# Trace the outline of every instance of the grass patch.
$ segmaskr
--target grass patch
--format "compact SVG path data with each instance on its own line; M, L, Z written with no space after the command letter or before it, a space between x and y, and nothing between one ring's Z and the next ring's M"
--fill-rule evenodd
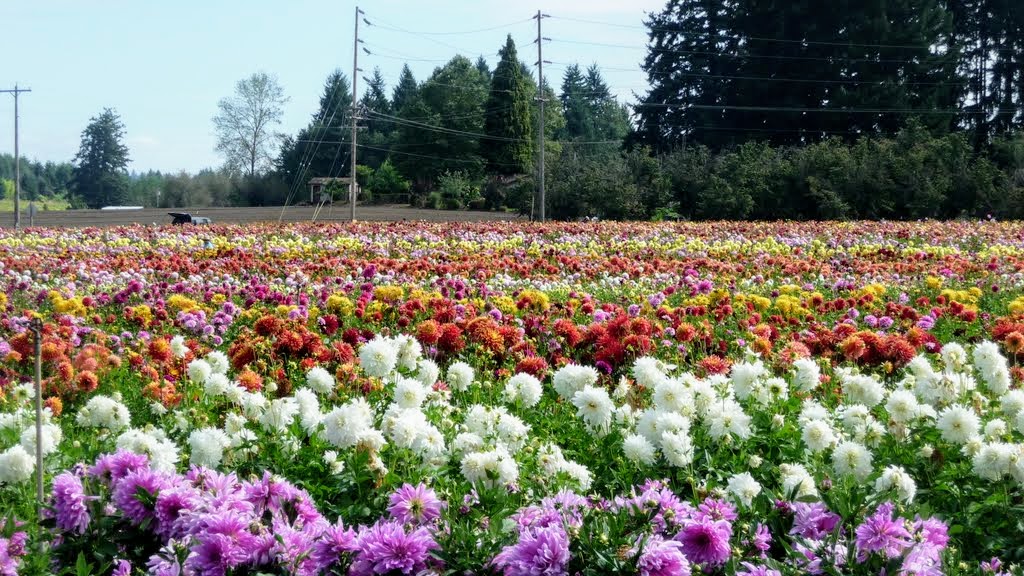
M60 198L48 198L36 201L36 206L38 211L48 211L65 210L69 209L70 205L66 199ZM0 200L0 212L9 212L13 213L14 209L14 202L13 198L4 198ZM23 198L21 202L21 207L23 214L27 214L30 202Z

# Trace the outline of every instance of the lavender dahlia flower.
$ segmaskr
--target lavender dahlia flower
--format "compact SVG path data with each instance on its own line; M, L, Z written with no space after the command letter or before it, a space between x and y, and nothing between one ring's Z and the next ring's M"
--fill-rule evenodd
M794 513L794 522L790 533L812 540L820 540L832 532L841 521L841 517L837 514L830 512L823 503L817 502L810 504L798 502L791 506Z
M145 520L155 519L155 512L150 506L150 498L154 503L161 490L171 487L171 481L163 474L144 468L130 473L114 484L112 495L113 502L125 517L134 525L141 525Z
M357 535L351 528L346 528L340 518L336 524L327 527L320 537L318 541L314 543L311 556L320 572L325 572L341 562L343 555L354 552L358 549L356 545Z
M132 565L130 561L122 559L120 559L115 562L115 567L110 576L130 576L132 572Z
M89 471L89 475L108 483L113 483L122 479L130 473L148 467L149 461L147 456L124 450L120 450L113 454L106 454L98 458L96 463Z
M181 486L162 490L158 496L155 505L155 514L157 522L156 532L166 538L179 538L185 535L186 529L182 522L183 516L199 507L202 501L198 491L190 486Z
M494 558L493 563L505 576L554 576L566 574L566 566L570 557L568 536L560 525L526 529L520 533L520 539L515 545L507 546Z
M85 494L81 480L72 473L64 472L53 479L53 504L57 528L62 531L83 534L87 529L91 519L87 506L88 498Z
M355 545L358 551L349 573L354 576L369 576L396 571L406 575L418 573L426 568L430 559L430 551L440 548L426 528L421 527L407 533L402 525L396 522L379 522L370 527L360 530Z
M901 518L894 520L892 517L893 505L887 502L879 506L877 511L856 528L856 546L858 553L858 562L864 562L870 554L881 553L887 558L895 558L900 556L904 550L912 544L910 534Z
M223 574L228 570L251 561L260 542L249 530L250 518L239 514L219 512L206 515L201 523L202 529L194 533L195 545L190 548L191 553L186 563L185 568L201 575L212 575Z
M652 535L645 544L637 565L640 576L688 576L692 573L689 564L682 551L682 546L679 542L672 540L666 540L657 535Z

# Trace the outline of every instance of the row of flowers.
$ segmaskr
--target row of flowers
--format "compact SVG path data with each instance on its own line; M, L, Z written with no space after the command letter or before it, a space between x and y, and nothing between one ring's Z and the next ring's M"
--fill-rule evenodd
M389 495L386 513L371 524L354 527L323 517L306 491L270 474L249 481L195 466L183 475L153 469L145 456L123 451L102 456L93 464L55 477L51 523L58 535L53 554L73 558L83 549L105 540L122 543L109 562L116 574L128 574L140 563L153 575L218 574L251 569L303 575L346 572L351 575L440 573L449 567L444 544L460 538L457 516L473 516L482 503L475 492L452 506L428 486L405 484ZM486 523L480 528L513 541L481 564L508 575L557 574L641 574L645 576L678 576L730 566L736 575L779 576L786 565L803 573L822 574L827 568L869 570L895 565L900 574L940 574L949 538L947 525L940 520L899 517L892 503L882 503L848 534L843 529L844 519L821 503L777 501L773 521L790 528L774 534L765 523L751 527L739 524L735 505L710 496L695 506L679 499L662 481L648 481L625 494L604 500L563 491L506 515L498 527ZM1001 575L999 560L977 566L980 570ZM772 549L783 549L789 552L770 558Z
M1024 556L1019 537L1024 489L1024 370L1024 307L1020 224L988 223L916 223L475 225L365 224L349 227L223 227L210 232L142 228L0 236L0 517L0 573L420 573L591 574L780 573L1002 573ZM27 325L42 316L44 423L39 438L33 423L31 374L35 343ZM38 442L45 456L51 518L39 525L31 503L33 459Z
M252 391L229 377L230 359L216 350L187 362L184 401L174 409L136 397L143 407L134 417L121 394L95 394L75 412L70 435L79 438L62 454L63 432L49 409L42 450L59 461L116 448L122 451L115 461L143 462L149 472L146 498L135 485L120 491L120 509L158 500L188 453L188 465L243 474L279 469L352 521L370 521L381 488L427 478L457 500L476 502L485 494L497 517L507 508L531 509L533 497L554 498L567 489L605 499L654 475L668 475L669 483L644 486L680 504L643 522L649 531L670 521L684 533L700 501L687 505L677 494L733 502L717 521L738 519L736 505L749 528L784 513L827 515L838 538L878 521L893 540L874 551L936 570L944 563L941 550L916 546L927 534L892 519L892 505L881 506L873 517L868 509L890 499L906 510L928 511L951 520L966 558L1011 550L1018 519L1013 510L1023 483L1024 391L1012 388L1007 361L992 342L975 345L970 352L952 342L943 347L937 368L924 356L914 357L905 373L883 379L844 367L834 371L842 393L822 389L823 373L813 361L796 362L789 373L774 377L754 353L732 364L730 372L699 377L649 357L639 358L611 391L600 385L596 368L570 364L540 378L521 371L501 382L480 379L473 366L458 360L442 371L413 337L375 338L358 349L359 373L374 385L369 390L345 388L326 370L313 366L288 394L274 382ZM736 567L759 559L780 562L795 552L808 561L801 571L817 571L819 565L844 566L850 542L833 541L825 554L817 543L759 549L757 557L732 551L733 526L713 523L700 529L718 556L705 556L673 533L682 560L708 569ZM4 417L0 430L20 431L20 442L2 454L5 484L28 483L36 440L28 409L29 388L23 384L15 393L24 407ZM518 544L508 544L509 534L497 535L491 545L507 547L495 560L508 574L518 574L511 549L569 541L566 534L525 530ZM81 469L54 480L56 492L77 487ZM603 512L621 509L580 497L580 504ZM180 339L172 349L182 360L194 355ZM656 530L645 536L644 546L654 546L664 535ZM822 501L829 501L846 516L828 516ZM465 568L480 567L479 553L466 562ZM975 498L991 505L969 512ZM348 484L354 493L339 494L335 486ZM99 541L93 532L83 547Z

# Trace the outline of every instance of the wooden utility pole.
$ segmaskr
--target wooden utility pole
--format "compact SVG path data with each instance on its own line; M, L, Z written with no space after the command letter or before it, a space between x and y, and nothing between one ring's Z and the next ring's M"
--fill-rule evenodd
M357 80L360 71L358 67L359 37L359 25L360 15L364 13L356 5L355 12L355 26L353 56L351 125L351 138L350 161L351 165L350 198L350 218L351 222L356 222L357 180Z
M537 22L537 38L536 42L538 55L538 94L537 99L539 103L538 128L538 210L539 221L544 223L545 217L545 107L543 67L542 42L549 39L542 37L541 26L542 19L549 16L538 10L535 18Z
M20 228L20 166L19 143L19 114L18 110L19 94L25 92L31 92L31 89L20 89L16 84L14 89L0 90L0 93L10 93L14 96L15 106L15 112L14 116L15 120L15 143L14 147L15 163L15 186L14 209L14 225L15 229Z

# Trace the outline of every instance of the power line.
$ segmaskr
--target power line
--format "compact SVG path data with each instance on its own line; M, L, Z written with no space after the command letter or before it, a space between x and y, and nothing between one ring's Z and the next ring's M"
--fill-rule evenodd
M529 142L526 139L498 136L466 131L413 121L403 119L399 117L389 115L378 112L370 111L372 115L380 117L378 120L385 121L389 121L397 124L401 124L426 130L430 130L438 132L469 136L485 139L509 142Z
M884 85L886 81L842 80L814 79L775 77L742 76L732 75L709 74L690 72L664 72L650 71L644 73L661 76L676 76L702 78L728 79L773 82L814 83L849 85ZM904 86L917 85L924 86L933 85L937 86L946 85L966 85L970 82L964 81L916 82L898 82L897 85ZM601 66L601 70L624 71L631 72L640 71L640 68L633 68ZM555 66L566 67L574 64L562 62L555 62Z
M742 36L746 39L767 42L790 43L804 45L820 45L827 46L898 49L918 50L931 49L927 46L915 45L882 44L836 41L821 41L773 38L752 36ZM620 28L639 29L654 31L672 32L689 36L708 37L712 35L705 33L692 34L675 28L640 25L634 25L560 16L552 16L556 19ZM992 48L993 51L1013 51L1013 48ZM720 37L716 33L715 37Z
M455 120L480 117L481 116L487 116L504 112L512 108L510 106L506 106L489 110L485 110L481 112L453 115L428 116L412 117L401 117L402 119L411 121L424 120ZM369 113L374 113L371 109Z
M464 163L481 164L486 162L481 158L480 161L462 158L453 158L437 156L391 150L388 149L359 144L358 147L365 149L374 150L391 153L404 155L414 157ZM518 164L508 163L492 163L495 164L510 166L518 166Z
M340 90L334 90L328 105L331 111L331 116L325 125L323 121L327 114L327 108L322 109L316 125L318 127L320 136L319 140L312 140L316 143L315 147L307 146L303 147L303 153L298 166L299 166L282 210L281 218L283 218L284 211L296 193L315 157L316 153L323 142L323 138L333 121L337 111L338 107L334 104L337 99L344 95Z
M447 31L443 32L429 31L417 31L417 32L402 30L406 32L422 35L461 35L478 33L502 29L532 21L533 17L491 27L465 31Z
M622 139L616 140L595 140L591 141L561 140L548 140L549 143L563 145L609 145L613 144L618 145L622 144ZM404 147L437 146L437 142L424 142L422 143L395 143L386 145L390 148L375 147L371 149L382 151L390 151L391 148L399 146ZM298 140L295 142L318 142L325 145L344 145L351 144L351 140ZM365 146L359 143L360 148Z
M377 57L410 62L429 62L433 63L446 62L450 61L450 59L427 58L393 55L379 53L375 51L365 50L368 55Z
M661 48L650 46L640 46L588 41L573 39L551 38L552 42L636 50L646 50L652 52L679 54L702 55L727 58L749 58L772 59L806 61L823 61L828 62L841 61L855 63L889 63L922 64L922 61L915 59L894 59L860 58L840 56L801 56L770 54L754 54L739 50L735 53L720 51L688 50ZM935 58L942 58L947 55L929 55Z
M717 110L728 110L795 113L812 113L816 112L829 113L858 113L881 114L948 114L953 115L967 113L971 113L971 111L960 109L880 109L850 108L812 108L790 107L746 106L707 104L645 103L638 103L631 106L638 107L672 107ZM1004 107L998 110L990 111L978 111L977 113L987 114L991 113L1000 114L1010 113L1014 114L1024 111L1024 108L1012 107Z
M467 51L451 44L437 39L423 33L413 31L392 25L374 16L372 20L364 17L364 21L368 26L380 29L419 36L429 41L454 49L460 53L472 53L471 51Z

